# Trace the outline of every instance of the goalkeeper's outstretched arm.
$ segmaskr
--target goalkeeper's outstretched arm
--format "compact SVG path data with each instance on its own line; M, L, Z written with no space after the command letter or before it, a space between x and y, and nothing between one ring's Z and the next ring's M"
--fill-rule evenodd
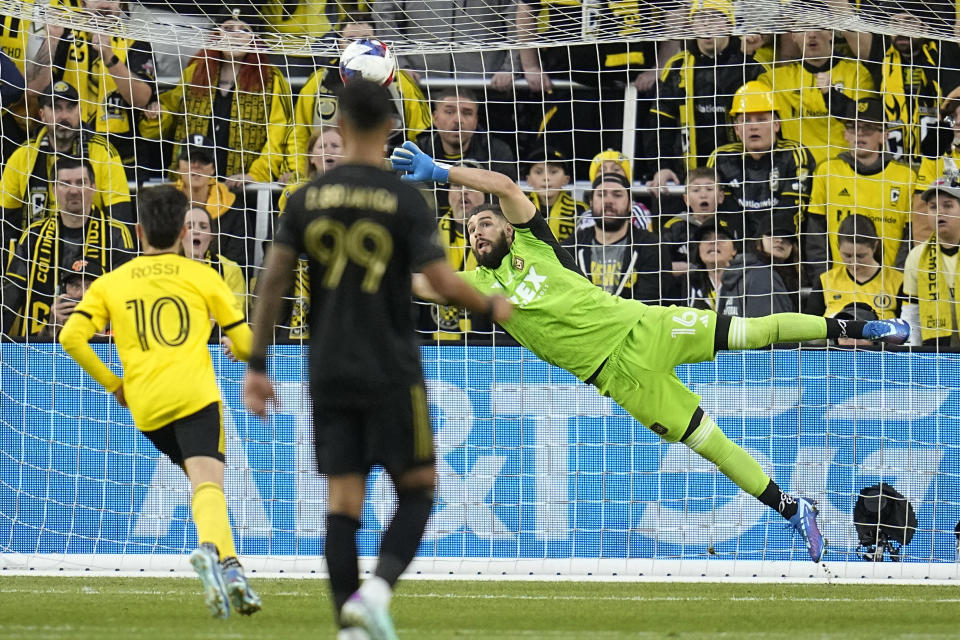
M472 189L497 196L506 219L513 224L524 224L534 217L537 209L516 183L506 176L497 172L480 169L447 165L435 162L433 158L421 150L413 143L408 141L395 149L391 158L391 163L394 169L405 173L401 178L406 181L449 183L464 185Z

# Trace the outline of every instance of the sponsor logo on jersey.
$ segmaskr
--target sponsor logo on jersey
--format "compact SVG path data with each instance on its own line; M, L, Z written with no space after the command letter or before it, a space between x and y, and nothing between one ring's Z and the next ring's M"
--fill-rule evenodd
M843 188L839 193L838 195L842 197L849 197L850 195L847 189Z

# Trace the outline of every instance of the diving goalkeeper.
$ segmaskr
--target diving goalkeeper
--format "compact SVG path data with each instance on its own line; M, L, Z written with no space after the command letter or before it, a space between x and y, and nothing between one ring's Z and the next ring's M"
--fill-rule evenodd
M668 442L682 442L715 465L739 487L782 515L799 532L813 561L820 562L827 544L817 526L815 501L783 492L744 449L732 442L700 407L700 397L681 383L674 371L676 365L713 360L718 350L759 348L778 342L792 342L828 338L863 338L890 344L903 344L909 336L909 326L901 320L861 322L790 313L754 318L721 316L712 311L678 307L658 307L616 297L591 284L581 273L572 257L560 246L534 205L511 179L491 171L439 164L409 141L394 151L391 164L409 181L450 182L498 196L500 205L483 204L471 211L466 228L479 268L459 274L482 294L503 293L514 305L514 316L501 324L518 342L545 361L563 368L610 397L639 421ZM414 291L426 299L438 299L422 277L415 281Z

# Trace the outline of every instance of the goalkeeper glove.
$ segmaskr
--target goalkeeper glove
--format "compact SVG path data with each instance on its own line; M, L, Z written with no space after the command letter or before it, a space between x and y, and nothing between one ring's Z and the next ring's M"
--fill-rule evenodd
M447 184L450 166L445 164L436 162L433 158L419 149L413 142L407 141L402 146L395 148L390 159L393 169L406 173L400 178L405 181L414 181L421 182L430 181Z

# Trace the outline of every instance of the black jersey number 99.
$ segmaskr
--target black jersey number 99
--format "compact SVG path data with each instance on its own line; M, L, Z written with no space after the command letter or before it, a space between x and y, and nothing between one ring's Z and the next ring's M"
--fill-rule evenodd
M393 239L388 229L369 219L359 219L348 227L338 220L326 217L316 219L307 226L305 233L305 247L311 256L326 267L320 286L332 290L339 286L346 266L351 261L363 268L365 273L361 283L361 290L365 293L372 294L378 291L393 250Z
M133 312L139 345L144 352L150 349L150 336L156 344L169 347L177 347L184 343L189 335L190 327L190 320L188 308L186 302L178 296L165 296L157 299L152 303L148 312L144 299L132 299L126 301L126 308ZM173 318L177 321L165 327L161 320L165 315L169 318Z

